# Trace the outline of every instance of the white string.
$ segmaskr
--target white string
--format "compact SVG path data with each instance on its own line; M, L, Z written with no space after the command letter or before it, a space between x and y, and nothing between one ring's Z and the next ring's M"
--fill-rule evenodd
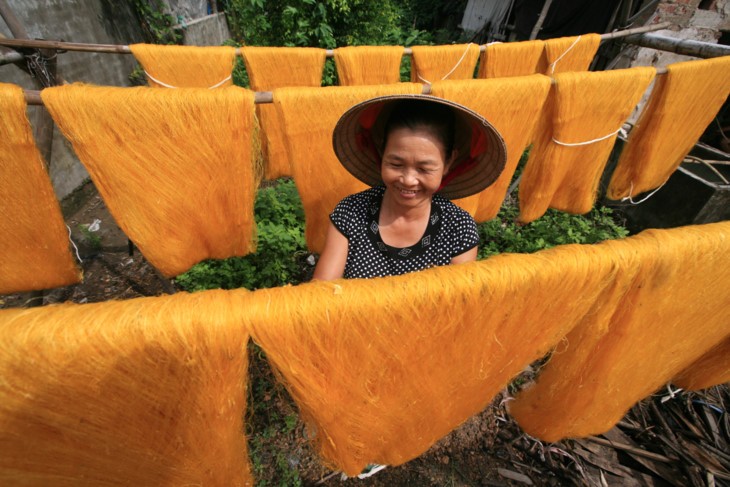
M363 479L368 478L374 475L384 469L387 468L387 465L373 465L371 470L367 473L360 474L356 477L359 479Z
M79 262L79 263L83 263L83 261L80 256L79 251L76 245L72 239L71 236L71 231L70 226L66 225L69 235L69 240L75 250L77 258Z
M569 48L560 55L554 62L550 64L551 70L551 74L554 74L555 67L558 62L578 43L582 36L580 34L575 40L569 47Z
M147 76L150 79L156 83L167 88L171 88L176 89L179 87L170 85L163 82L155 78L148 72L145 69L144 72ZM207 88L209 89L214 89L222 85L232 78L230 74L229 76L225 78L221 81Z
M573 143L568 143L562 142L558 140L553 137L552 140L555 143L559 145L572 147L573 146L582 146L587 145L607 139L616 135L623 129L619 127L619 129L607 135L591 140L585 142Z
M468 52L470 47L474 43L468 43L464 52L461 57L451 70L447 74L440 79L445 80L456 70L463 60ZM418 78L427 84L433 84L421 76L417 72L417 78Z
M666 183L666 181L662 185L653 191L644 198L638 202L634 202L632 198L633 188L633 182L631 182L629 196L622 198L621 202L628 201L633 205L637 205L641 203L642 203L648 199L661 189Z

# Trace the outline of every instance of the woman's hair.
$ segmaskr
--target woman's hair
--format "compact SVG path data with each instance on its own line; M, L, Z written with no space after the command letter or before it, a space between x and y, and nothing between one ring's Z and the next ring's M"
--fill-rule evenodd
M451 108L442 104L425 100L401 100L395 104L385 125L384 133L383 150L387 144L388 138L391 131L396 129L407 128L411 130L426 129L434 135L444 147L447 159L454 150L454 136L455 116Z

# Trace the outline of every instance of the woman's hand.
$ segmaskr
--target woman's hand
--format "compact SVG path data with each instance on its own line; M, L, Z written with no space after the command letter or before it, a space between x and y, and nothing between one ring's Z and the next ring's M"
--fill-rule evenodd
M321 254L313 275L313 280L333 280L343 277L348 251L348 239L330 222L328 228L324 249Z

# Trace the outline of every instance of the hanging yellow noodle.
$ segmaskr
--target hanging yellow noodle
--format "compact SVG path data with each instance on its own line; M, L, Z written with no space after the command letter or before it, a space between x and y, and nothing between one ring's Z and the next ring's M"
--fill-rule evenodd
M487 44L486 49L480 56L478 78L494 78L524 76L541 72L540 63L544 53L544 41L540 40L533 41L498 43Z
M580 71L586 71L593 59L598 49L601 39L599 34L586 34L579 36L550 39L545 41L545 56L542 62L545 75L551 75L565 72Z
M726 288L730 279L730 270L726 264L730 245L730 221L708 225L661 231L650 230L628 240L606 242L600 245L608 253L613 253L617 271L611 290L596 302L594 309L567 335L564 347L553 355L533 386L522 392L510 406L510 412L528 434L546 441L603 433L613 427L633 404L657 390L730 335L730 296Z
M519 194L521 222L528 223L542 216L549 207L576 214L586 213L593 207L601 175L622 124L628 117L655 75L655 69L643 67L602 72L588 72L564 73L556 75L550 102L546 104L545 119L553 123L544 125L539 133L522 177Z
M715 347L673 378L672 382L685 389L692 390L698 390L725 383L730 382L730 335L724 341Z
M411 81L428 84L447 79L472 79L480 51L478 44L466 44L435 46L412 46L411 75Z
M83 305L70 304L23 310L0 310L0 485L47 486L88 486L111 485L162 486L202 485L251 486L243 419L246 410L247 350L248 335L237 317L244 302L242 292L210 292Z
M214 90L200 89L154 90L143 88L104 88L76 84L42 90L42 98L56 122L71 142L119 226L135 243L146 258L166 276L177 275L203 259L244 255L255 250L255 230L253 214L254 193L257 183L251 161L251 137L253 121L253 93L236 87Z
M648 103L631 133L627 144L624 148L608 189L607 196L612 199L619 199L651 190L664 184L694 145L725 102L730 91L730 55L719 58L686 62L669 65L667 74L658 78Z
M215 46L207 47L166 45L134 44L129 46L134 56L144 69L149 85L153 87L181 88L186 87L215 88L233 85L231 77L236 55L235 48L228 46Z
M390 84L400 82L400 69L404 48L400 46L351 46L334 49L334 57L340 86Z
M283 87L306 86L313 87L320 86L326 57L326 50L317 48L255 47L246 45L241 50L249 77L251 89L255 91L269 91ZM256 113L262 129L261 134L262 149L265 160L265 178L271 180L284 176L292 176L292 171L286 148L286 137L281 120L273 104L258 104L256 108Z
M389 85L355 87L297 88L282 88L274 92L274 103L282 118L288 139L289 156L292 162L293 175L305 212L305 235L308 247L313 252L321 252L324 246L326 232L329 222L329 215L339 201L346 196L368 188L343 168L334 153L332 146L332 132L341 115L353 105L374 97L390 94L411 94L422 93L421 84L400 83Z
M326 50L318 48L245 46L240 49L245 63L252 89L258 91L269 91L278 88L296 86L320 86L322 82L322 74L326 57Z
M69 249L68 233L43 160L34 142L30 124L26 116L26 105L22 89L18 86L0 83L0 216L0 295L16 292L45 289L73 284L81 281L81 273L76 267Z
M584 316L609 280L613 264L590 246L573 245L534 255L501 255L482 262L442 267L398 277L313 283L292 288L257 290L257 306L249 307L245 318L250 322L252 339L259 343L295 398L304 418L312 425L323 458L352 477L370 463L399 465L423 453L441 437L488 404L494 395L528 364L548 351Z
M507 158L504 170L492 185L478 194L455 202L468 209L474 208L473 215L478 223L492 219L497 215L518 162L525 148L529 143L535 126L540 117L540 113L551 86L550 79L541 74L507 79L445 81L434 83L431 90L432 94L464 105L480 114L496 127L504 139L507 149Z

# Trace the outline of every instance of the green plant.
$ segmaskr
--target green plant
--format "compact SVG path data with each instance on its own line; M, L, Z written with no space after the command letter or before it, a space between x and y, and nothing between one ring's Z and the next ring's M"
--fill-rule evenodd
M175 28L176 24L176 19L165 12L165 4L160 0L132 0L131 4L139 20L145 36L149 42L157 44L178 44L182 37L181 33Z
M615 221L613 211L605 207L597 207L585 215L573 215L550 209L542 218L522 226L515 223L520 210L514 206L504 206L496 218L478 226L480 237L479 258L482 259L500 253L531 253L558 245L576 243L590 244L610 239L622 238L628 235L629 231Z
M197 291L217 288L230 289L242 287L253 290L300 282L302 278L302 261L307 252L304 237L304 212L293 180L281 180L272 186L258 191L255 204L255 212L258 240L258 249L256 253L243 257L236 257L220 260L208 260L200 263L176 278L176 283L186 291Z
M128 76L129 81L132 86L147 86L147 80L144 74L144 69L138 63Z
M76 226L82 235L85 242L91 249L96 250L100 250L102 246L101 239L99 234L90 230L88 224L81 224Z
M307 46L331 49L339 46L392 44L407 45L427 43L430 39L425 32L410 24L409 18L404 15L404 5L409 2L394 0L229 0L223 3L235 41L250 45L279 46Z
M273 486L298 486L302 485L297 468L299 453L289 451L289 455L285 454L286 446L291 444L293 433L300 424L295 404L280 382L275 379L273 372L267 361L265 353L255 343L250 343L248 347L250 360L249 365L250 376L248 410L246 423L250 457L258 487Z

